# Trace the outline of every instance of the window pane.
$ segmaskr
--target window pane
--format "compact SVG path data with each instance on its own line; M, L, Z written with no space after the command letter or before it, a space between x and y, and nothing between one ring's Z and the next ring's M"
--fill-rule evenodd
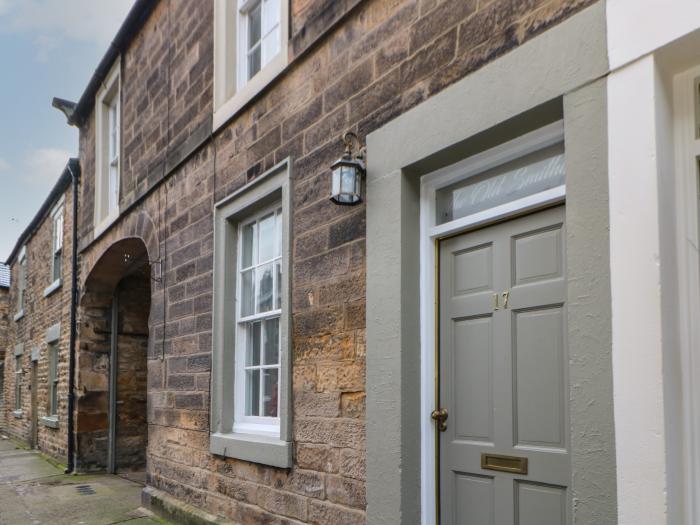
M273 306L273 264L269 263L258 268L256 272L257 282L256 288L258 292L257 301L257 312L260 313L272 310Z
M62 270L62 266L61 251L59 251L54 254L53 269L53 277L52 275L54 281L61 277Z
M258 416L260 413L259 409L260 393L260 369L246 370L246 407L245 414L248 416Z
M63 235L63 217L62 212L55 217L54 222L53 248L54 252L62 247Z
M280 31L279 27L277 27L269 33L263 38L262 45L262 66L266 65L279 53L280 47Z
M278 413L278 369L274 368L275 369L264 369L263 374L264 381L263 416L270 417L277 417Z
M241 268L246 268L251 266L254 262L254 245L255 239L256 223L254 222L243 227L242 242L242 257Z
M261 37L261 5L259 4L250 10L248 17L248 50L252 49Z
M275 256L277 257L281 256L283 241L283 233L282 214L281 210L278 210L276 216L276 233L275 252Z
M253 323L247 323L247 343L246 362L246 366L259 366L260 362L261 322L255 322Z
M261 46L257 46L248 56L248 79L250 79L260 70L261 66Z
M281 263L277 261L276 266L276 309L282 309L281 293L282 295L282 284Z
M275 254L275 214L270 214L259 221L259 255L258 262L262 262L267 261L273 258Z
M265 322L264 329L264 365L274 365L279 363L279 318L270 319Z
M254 271L252 269L241 273L241 290L240 294L241 308L241 316L245 317L254 313L254 286L253 279Z
M118 200L119 184L118 163L116 164L111 163L109 169L109 183L108 206L108 210L113 210L117 208Z
M248 53L248 79L252 78L261 68L261 48L259 44L261 37L261 5L257 4L248 14L248 43L247 47Z
M109 160L110 162L117 157L118 145L118 116L117 109L118 111L117 101L115 100L109 108Z
M264 0L263 8L262 27L262 34L266 35L280 23L281 10L280 7L280 0Z
M49 372L50 389L49 410L50 415L55 415L57 411L56 406L57 371L57 348L55 344L49 345L49 363L50 367Z

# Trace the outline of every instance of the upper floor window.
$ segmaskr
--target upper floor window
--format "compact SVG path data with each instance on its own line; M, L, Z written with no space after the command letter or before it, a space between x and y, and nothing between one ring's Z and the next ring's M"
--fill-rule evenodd
M239 0L239 31L241 46L241 52L237 58L241 73L239 77L239 88L243 86L255 76L260 70L271 62L279 53L281 45L280 38L280 19L281 15L280 0L271 0L249 1Z
M26 304L27 265L27 260L26 247L22 247L19 253L17 261L18 261L17 295L17 312L14 318L16 321L23 317Z
M120 157L121 149L120 126L120 79L119 58L95 97L95 142L96 146L95 163L95 226L98 233L109 225L119 215L120 181Z
M52 282L60 281L62 273L62 257L63 245L64 223L64 208L62 204L54 210L53 215L52 253Z
M285 0L215 0L214 63L214 127L218 128L240 109L283 70L288 62L287 47L288 35L289 3Z

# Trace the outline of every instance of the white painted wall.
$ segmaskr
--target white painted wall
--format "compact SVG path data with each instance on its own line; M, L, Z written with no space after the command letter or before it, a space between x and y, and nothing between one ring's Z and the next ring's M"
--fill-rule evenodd
M678 38L698 28L700 21L700 1L696 0L607 0L608 48L610 68L614 70L673 41Z
M667 523L665 424L659 232L659 206L656 128L656 76L653 56L648 56L610 74L608 81L608 108L612 319L614 404L616 439L619 525L661 525Z

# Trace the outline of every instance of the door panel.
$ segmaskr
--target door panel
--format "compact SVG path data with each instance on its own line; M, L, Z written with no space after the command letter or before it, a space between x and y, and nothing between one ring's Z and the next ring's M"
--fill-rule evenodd
M566 488L516 481L517 491L516 503L517 507L517 525L559 525L566 522Z
M460 439L479 441L493 441L492 356L492 327L491 316L467 319L455 321L455 361L453 382L455 398L465 400L459 405L453 419L456 435Z
M439 338L440 406L448 411L447 429L439 433L440 475L440 512L442 524L545 525L567 525L569 513L568 392L568 359L566 347L566 304L564 207L558 207L445 240L440 242L439 289ZM527 473L482 469L483 453L527 458Z
M530 232L513 238L513 285L525 284L529 282L539 281L556 277L561 277L563 272L562 231L560 224L552 228Z
M492 248L491 243L466 250L455 255L454 296L472 293L480 291L490 290L493 286L493 265Z
M514 369L513 378L515 394L514 398L515 444L521 445L565 447L564 415L565 403L565 394L563 390L564 365L563 358L563 313L561 307L531 310L514 313Z
M492 477L482 476L476 476L459 473L455 473L455 479L456 509L455 516L466 516L462 522L466 525L494 525L494 481Z

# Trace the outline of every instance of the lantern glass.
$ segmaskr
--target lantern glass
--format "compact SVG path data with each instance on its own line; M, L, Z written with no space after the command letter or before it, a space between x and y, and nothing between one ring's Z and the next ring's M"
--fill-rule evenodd
M361 202L361 185L362 171L361 166L357 161L346 159L339 159L332 167L331 200L339 204L355 204Z

